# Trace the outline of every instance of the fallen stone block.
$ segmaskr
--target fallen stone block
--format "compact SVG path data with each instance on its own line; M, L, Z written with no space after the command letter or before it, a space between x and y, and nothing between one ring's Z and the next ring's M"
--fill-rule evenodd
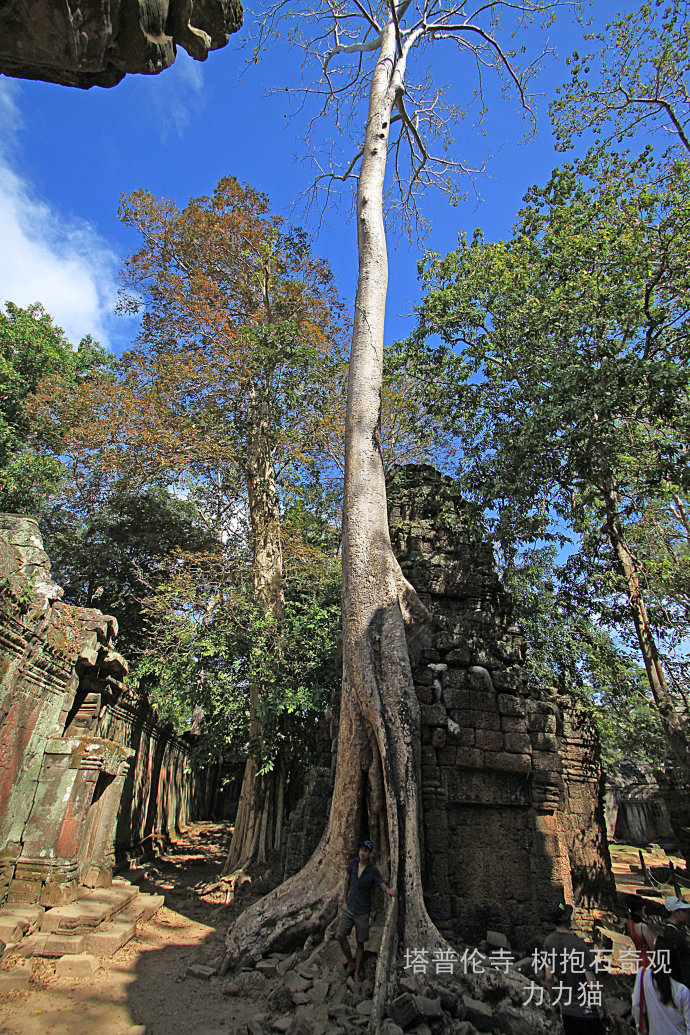
M19 942L22 939L26 929L28 932L28 924L13 920L4 921L0 920L0 940L6 944Z
M293 1018L289 1013L276 1019L272 1025L272 1030L283 1033L287 1033L292 1023Z
M38 956L53 957L58 957L69 954L79 954L85 952L87 947L83 935L49 934L42 943L38 943L31 954Z
M299 992L305 992L311 987L312 983L311 979L305 978L295 973L285 975L284 982L286 986L292 993Z
M510 943L506 935L500 932L492 931L491 930L486 932L486 942L489 947L502 949L510 951L511 947Z
M314 1027L304 1016L299 1015L293 1018L292 1023L288 1031L288 1035L315 1035Z
M364 1000L357 1004L356 1010L358 1014L364 1017L370 1017L372 1010L372 1004L371 1000Z
M329 992L330 984L326 979L318 979L313 982L313 986L309 991L309 995L312 1001L317 1002L325 1002Z
M382 1023L380 1030L380 1035L403 1035L403 1029L388 1017Z
M443 1018L443 1009L440 999L419 995L415 997L417 1008L421 1016L428 1020L434 1020Z
M67 955L58 959L56 963L56 975L60 977L79 979L92 977L98 967L98 961L93 955L87 954L81 954L77 955Z
M479 1031L491 1032L493 1029L493 1012L490 1006L478 1000L473 999L468 996L463 996L463 1003L466 1011L465 1016L467 1020Z
M37 905L18 905L5 905L0 910L0 923L7 921L11 919L24 920L28 923L30 933L35 929L40 922L45 912L45 907Z
M136 909L141 911L140 919L145 922L151 919L161 907L165 906L165 896L161 894L152 894L140 893L135 900ZM122 914L117 914L119 919Z
M281 975L285 975L294 963L297 954L293 953L278 963L278 970Z
M418 976L410 974L411 975L405 975L399 982L400 989L404 992L408 992L412 994L416 994L420 992L422 984Z
M277 961L268 959L266 960L259 960L256 965L256 970L268 977L274 977L278 974Z
M121 885L108 888L101 888L87 892L70 905L60 906L47 910L41 921L41 931L57 933L87 933L95 930L102 924L109 920L131 903L138 894L138 889L129 885Z
M195 977L204 980L208 980L217 974L217 968L199 964L193 964L187 968L187 976Z
M164 902L164 896L155 896L162 901L151 911L145 899L150 896L140 895L123 909L117 913L113 919L121 921L137 923L141 921L144 922L149 919Z
M85 950L99 956L111 956L136 935L136 927L134 923L125 921L121 922L114 920L97 931L83 936Z
M308 1004L310 1000L309 996L304 992L296 992L292 994L292 1000L294 1005L299 1006Z
M265 1035L265 1029L257 1018L254 1018L249 1021L246 1026L247 1035Z
M512 1006L503 1006L496 1010L495 1021L502 1035L522 1035L526 1030L530 1030L529 1023L527 1017L530 1011L520 1010Z
M27 988L31 975L31 970L27 967L22 967L18 966L11 971L0 971L0 992L3 992Z
M391 1003L388 1011L391 1019L397 1024L405 1030L422 1017L417 1004L417 997L408 992L406 992L399 996Z
M340 1022L344 1020L350 1016L351 1012L350 1008L343 1004L333 1004L328 1007L328 1015L330 1019Z

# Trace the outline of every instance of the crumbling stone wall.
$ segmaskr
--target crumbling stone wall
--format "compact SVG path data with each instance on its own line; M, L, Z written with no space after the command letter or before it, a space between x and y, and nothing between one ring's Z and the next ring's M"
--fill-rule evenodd
M668 806L655 772L649 764L623 758L613 769L609 768L606 775L605 792L605 811L608 838L644 845L653 842L674 842L674 835L670 820Z
M156 724L149 704L128 694L124 686L127 664L114 648L117 622L97 610L71 607L61 602L62 590L52 582L36 521L16 514L0 516L0 898L53 905L74 900L79 885L100 886L109 884L117 857L142 850L150 839L181 829L207 807L212 774L190 774L191 745Z
M603 816L601 768L596 730L570 699L529 684L524 665L525 643L520 629L512 623L512 600L496 575L494 559L475 511L461 500L452 481L430 467L410 465L397 470L389 485L389 515L392 544L401 567L430 613L432 624L408 644L421 711L421 777L423 810L425 899L431 916L446 936L477 943L489 929L504 931L516 945L527 945L541 932L545 904L562 894L579 907L581 920L593 906L611 901L614 891ZM289 827L287 873L296 872L314 848L327 820L329 783L325 767Z
M422 714L422 781L425 847L424 888L430 915L446 935L477 942L489 928L502 930L518 943L527 943L540 929L545 903L562 893L584 907L608 895L612 887L600 797L600 771L596 740L590 725L550 691L529 685L524 665L525 642L519 628L512 623L512 600L496 575L493 555L473 509L460 500L451 480L428 467L409 466L396 471L389 493L391 537L401 568L434 618L431 638L411 645L413 672Z

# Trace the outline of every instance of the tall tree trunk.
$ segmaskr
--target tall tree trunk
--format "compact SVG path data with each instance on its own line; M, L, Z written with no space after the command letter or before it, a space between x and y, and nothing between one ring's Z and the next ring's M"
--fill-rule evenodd
M368 117L357 196L359 274L349 375L346 427L346 461L343 518L343 680L335 784L328 828L317 851L304 869L244 914L227 936L228 961L237 961L244 953L319 932L335 914L343 880L345 861L366 832L374 838L379 857L389 863L388 882L397 889L397 897L387 904L374 990L373 1028L382 1015L389 972L399 944L441 947L445 944L427 914L422 894L419 739L420 719L406 641L406 628L428 617L399 568L390 544L380 432L384 316L387 287L387 257L383 215L383 187L391 113L403 81L404 65L397 57L393 22L384 29L378 61L371 81Z
M279 509L271 451L268 406L264 399L255 404L256 416L248 442L246 472L246 482L253 541L253 596L278 623L282 620L284 608L283 575ZM279 849L283 828L284 795L280 792L282 761L269 773L260 776L258 761L262 755L263 741L259 710L262 688L253 682L249 689L249 753L245 767L234 831L224 872L230 872L253 863L265 863L273 851Z
M674 704L662 664L648 615L636 559L628 544L618 510L618 496L611 482L605 486L604 493L608 535L617 557L627 588L630 608L651 691L673 759L673 772L668 773L673 794L682 796L683 801L669 802L671 817L680 849L690 866L690 838L685 831L690 822L690 748L687 729Z

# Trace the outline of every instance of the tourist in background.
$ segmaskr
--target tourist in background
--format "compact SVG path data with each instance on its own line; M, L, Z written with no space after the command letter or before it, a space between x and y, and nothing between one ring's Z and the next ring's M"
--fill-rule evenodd
M680 980L681 969L679 955L671 943L662 935L656 940L654 965L648 965L638 970L633 995L633 1016L640 1035L690 1035L690 991Z
M679 959L681 976L677 979L690 989L690 945L685 935L685 929L690 921L690 904L683 901L675 896L668 896L665 900L665 906L669 916L661 936L676 950Z
M597 986L593 971L594 965L594 951L570 929L573 907L560 900L551 904L548 918L555 926L556 930L544 939L544 950L554 967L546 966L546 984L550 999L554 1007L560 1010L565 1035L603 1035L607 1029L599 1008L589 1004L596 998L593 994Z
M637 895L632 894L627 896L628 916L626 927L626 932L633 942L637 953L638 967L645 967L650 963L651 953L654 949L656 938L646 922L644 914L644 905Z

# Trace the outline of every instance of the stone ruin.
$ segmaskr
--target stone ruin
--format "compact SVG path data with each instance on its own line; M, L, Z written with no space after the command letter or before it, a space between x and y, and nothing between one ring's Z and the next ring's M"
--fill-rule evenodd
M94 609L73 607L61 602L62 590L52 581L37 524L32 518L0 514L0 907L0 938L7 942L7 930L40 926L33 954L53 955L81 951L88 934L90 950L107 956L134 934L135 921L163 903L154 896L145 896L112 875L118 861L149 854L156 843L208 813L213 774L190 775L191 745L159 724L145 698L131 696L124 684L128 664L114 648L117 620Z
M608 840L623 841L643 846L653 842L674 845L676 841L671 823L667 801L653 768L647 763L630 759L621 759L613 769L607 772L605 787L605 811Z
M433 617L433 627L409 647L420 708L425 893L430 916L450 939L479 943L488 929L504 931L514 945L530 944L540 934L545 904L561 894L576 903L584 920L594 907L611 902L614 892L604 826L597 736L589 720L554 690L531 686L524 666L525 642L511 615L511 599L496 575L493 555L472 508L458 499L453 482L427 466L397 469L389 491L391 538L403 570ZM0 516L0 715L0 901L65 907L86 889L111 886L113 867L130 849L208 812L208 786L185 775L188 758L180 739L161 732L145 702L132 700L123 684L127 664L115 650L116 620L97 611L66 606L52 581L37 526L30 518ZM293 813L286 844L285 873L295 872L317 845L328 813L330 793L329 742L309 782L312 791Z
M528 944L542 929L545 905L562 894L579 907L581 919L595 906L610 901L615 893L604 826L601 771L596 733L588 718L554 690L531 685L524 665L526 641L512 619L512 600L496 575L494 558L473 508L459 499L453 481L427 466L397 468L389 488L389 520L393 547L403 571L434 619L431 640L410 648L414 679L422 715L421 773L425 846L424 890L429 914L445 936L477 943L489 929L502 931L516 944Z
M34 901L49 906L74 901L78 885L97 886L108 882L112 874L112 843L119 801L132 749L99 734L98 719L105 701L115 702L123 695L127 665L113 646L118 627L114 619L94 610L68 608L60 602L61 590L50 581L47 561L35 521L4 515L0 519L0 568L5 606L13 599L14 605L4 615L0 633L3 658L0 740L3 779L0 788L0 894L11 901Z
M404 573L433 617L433 629L409 645L416 689L421 709L421 776L423 811L425 900L432 920L447 938L478 944L489 930L504 932L514 945L531 945L543 933L545 904L562 895L577 905L580 922L587 927L593 908L613 903L615 893L605 832L598 739L594 727L569 699L550 689L531 686L524 664L525 642L520 629L512 623L512 599L497 577L493 554L472 507L460 501L453 482L430 467L409 465L396 471L389 485L389 519L392 545ZM297 871L317 846L328 814L332 784L323 763L312 775L310 790L289 826L285 877Z
M154 74L174 64L177 46L181 46L195 59L204 61L210 51L227 45L230 35L242 26L243 14L241 0L66 0L58 4L51 0L13 0L0 5L0 73L15 77L41 80L81 88L115 86L128 73Z

